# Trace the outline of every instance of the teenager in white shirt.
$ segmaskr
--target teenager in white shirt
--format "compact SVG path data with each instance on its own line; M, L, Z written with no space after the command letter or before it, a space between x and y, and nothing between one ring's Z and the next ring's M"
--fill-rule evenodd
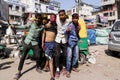
M60 62L61 60L63 64L62 65L62 71L64 75L66 72L66 57L67 43L67 35L64 34L65 31L70 23L70 20L68 20L66 15L65 10L61 10L58 12L57 21L56 19L57 27L57 33L55 41L56 41L56 51L55 62L56 70L55 77L59 78L60 74ZM62 51L62 58L60 58L61 54Z

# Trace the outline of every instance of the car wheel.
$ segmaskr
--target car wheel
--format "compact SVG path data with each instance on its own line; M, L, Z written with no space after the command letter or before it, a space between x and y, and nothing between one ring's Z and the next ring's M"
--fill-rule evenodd
M118 56L119 53L115 51L109 50L108 51L111 56Z
M7 58L8 57L7 52L3 52L5 58Z
M79 58L78 62L79 64L83 64L86 63L86 55L85 54L80 52L79 54Z

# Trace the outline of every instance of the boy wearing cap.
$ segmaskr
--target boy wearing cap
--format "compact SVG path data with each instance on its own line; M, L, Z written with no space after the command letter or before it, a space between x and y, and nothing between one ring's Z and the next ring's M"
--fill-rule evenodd
M75 12L72 16L72 20L71 24L69 24L68 28L66 30L65 34L69 35L68 36L68 40L67 51L67 57L66 68L67 70L66 77L68 77L69 79L70 75L71 69L76 72L80 71L76 68L75 67L78 60L79 54L79 49L77 44L80 38L78 32L79 34L80 27L78 22L79 18L79 15L76 13Z

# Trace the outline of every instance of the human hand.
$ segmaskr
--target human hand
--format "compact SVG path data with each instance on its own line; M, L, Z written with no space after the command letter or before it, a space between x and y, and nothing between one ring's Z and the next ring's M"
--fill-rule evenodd
M42 43L42 48L44 51L44 43Z
M51 24L49 23L48 22L45 26L46 28L50 28Z
M11 27L11 28L15 29L16 27L13 25L9 27Z
M67 31L71 31L72 29L72 27L70 25L67 30Z
M79 40L80 43L82 43L82 40Z

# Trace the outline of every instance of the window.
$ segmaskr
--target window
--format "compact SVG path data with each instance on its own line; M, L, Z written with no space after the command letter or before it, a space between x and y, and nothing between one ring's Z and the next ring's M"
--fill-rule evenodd
M17 5L15 9L17 11L19 11L19 7Z
M14 16L10 16L10 19L13 20L14 20Z
M12 5L9 5L9 9L12 10Z
M110 12L110 16L112 16L112 12Z
M50 1L48 0L40 0L40 2L48 3Z
M73 9L73 14L75 11L75 9Z
M115 16L115 11L113 11L113 16Z
M36 12L40 12L41 10L41 4L39 4L35 3L35 6Z
M104 0L104 2L107 2L109 0Z
M46 6L46 12L48 12L48 6Z
M104 13L104 17L105 15L107 18L108 14L109 13Z
M15 20L19 22L20 21L20 17L16 16L15 15Z
M39 4L39 9L41 12L41 4Z
M117 21L113 26L113 32L115 30L120 31L120 21Z
M23 12L25 12L25 8L23 6L22 11Z
M114 8L112 6L108 6L108 10L112 10Z

